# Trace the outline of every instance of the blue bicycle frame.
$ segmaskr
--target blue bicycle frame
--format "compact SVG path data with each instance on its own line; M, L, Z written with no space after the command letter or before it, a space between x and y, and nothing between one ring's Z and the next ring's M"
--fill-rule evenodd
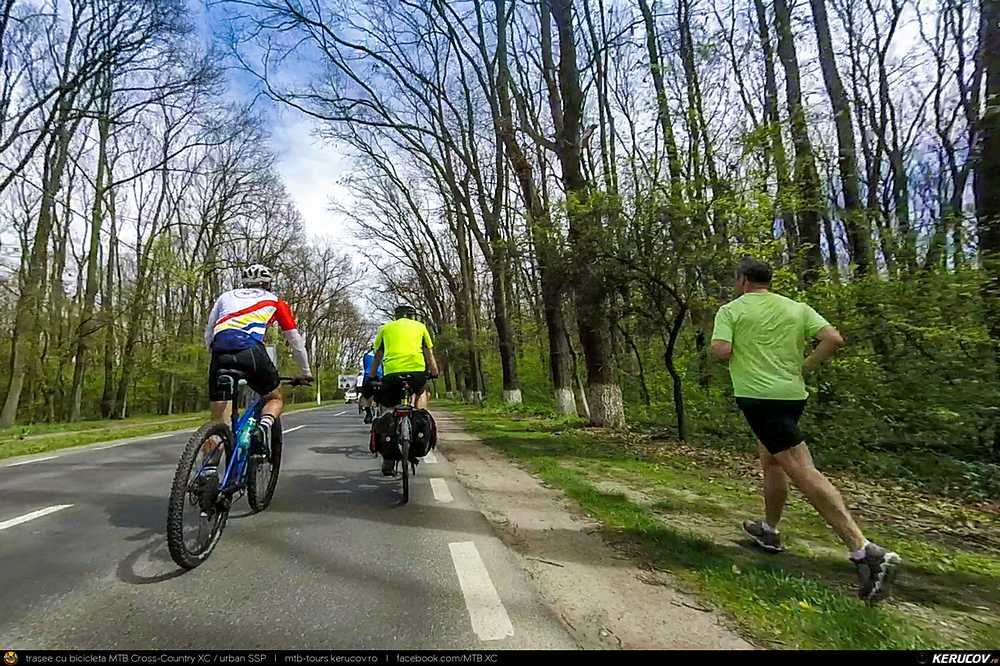
M249 438L240 437L249 428L251 419L258 423L263 403L262 399L258 399L245 409L238 419L234 419L232 430L233 434L233 454L229 462L220 486L224 491L230 489L230 485L236 486L241 485L246 477L247 463L249 459L244 441L249 442Z

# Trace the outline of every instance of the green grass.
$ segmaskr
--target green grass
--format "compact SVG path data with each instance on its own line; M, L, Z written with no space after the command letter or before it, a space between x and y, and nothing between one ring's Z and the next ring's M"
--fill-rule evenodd
M581 429L578 421L552 418L541 414L519 415L511 410L482 410L449 402L448 408L464 418L470 430L479 434L485 442L526 465L545 482L559 488L603 525L607 539L650 565L671 572L680 583L720 609L758 643L774 647L809 649L911 649L996 647L1000 642L1000 554L947 538L948 527L965 508L942 503L940 535L923 523L920 530L866 507L864 518L871 538L888 543L902 554L907 564L892 601L871 609L853 596L854 573L832 532L803 500L792 498L782 526L790 549L782 556L770 556L747 547L737 522L760 512L759 480L746 474L740 463L675 444L649 441ZM1000 526L992 524L983 528L1000 533Z
M209 414L208 410L169 417L165 416L142 416L113 421L106 420L19 426L0 430L0 459L53 451L72 447L130 438L195 427L208 420ZM285 404L285 413L315 407L314 403ZM325 401L323 405L337 404L342 401Z

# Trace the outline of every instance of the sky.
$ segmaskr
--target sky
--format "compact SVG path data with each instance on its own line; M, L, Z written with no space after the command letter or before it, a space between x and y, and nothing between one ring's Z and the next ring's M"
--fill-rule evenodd
M343 217L331 211L331 201L343 206L350 203L350 190L339 183L349 172L352 162L338 147L316 135L317 121L293 109L259 98L256 103L263 114L271 139L271 147L277 158L276 168L292 200L301 213L308 235L332 239L340 245L350 246L352 238L348 224ZM225 8L206 9L205 0L188 0L192 18L206 47L226 33L228 23ZM250 100L254 97L256 83L247 75L231 68L227 74L229 92L236 99Z
M331 200L345 206L350 200L350 191L338 182L349 172L352 163L335 146L314 135L315 125L312 120L293 111L280 110L273 114L274 122L270 126L272 146L278 157L276 166L288 192L303 217L307 232L311 235L333 238L339 242L347 243L350 239L350 231L344 218L330 211Z

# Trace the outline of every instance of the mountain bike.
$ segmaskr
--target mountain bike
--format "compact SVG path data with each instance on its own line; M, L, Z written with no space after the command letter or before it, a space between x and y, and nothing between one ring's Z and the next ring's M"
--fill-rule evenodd
M269 446L252 445L251 436L259 421L264 401L259 397L240 414L238 400L240 382L246 379L245 373L235 370L220 371L219 384L232 401L232 423L211 422L204 425L192 435L181 456L174 476L167 512L167 540L170 553L174 561L183 568L193 569L205 561L217 545L227 521L231 507L245 492L253 514L265 510L272 500L281 465L282 435L280 419L276 419L272 425ZM295 386L303 383L294 378L282 377L280 382Z

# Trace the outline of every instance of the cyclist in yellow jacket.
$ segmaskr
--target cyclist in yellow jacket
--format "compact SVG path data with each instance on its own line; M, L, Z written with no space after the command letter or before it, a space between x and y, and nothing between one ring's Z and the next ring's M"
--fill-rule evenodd
M375 356L365 381L365 395L370 398L374 392L371 387L380 366L383 370L382 387L377 398L381 405L391 408L401 402L404 380L409 384L414 394L414 407L425 410L427 404L426 381L438 377L438 367L433 351L433 343L430 333L424 324L416 319L416 309L411 305L401 304L394 310L394 320L383 325L379 331L374 342ZM383 461L383 473L392 473L392 461Z

